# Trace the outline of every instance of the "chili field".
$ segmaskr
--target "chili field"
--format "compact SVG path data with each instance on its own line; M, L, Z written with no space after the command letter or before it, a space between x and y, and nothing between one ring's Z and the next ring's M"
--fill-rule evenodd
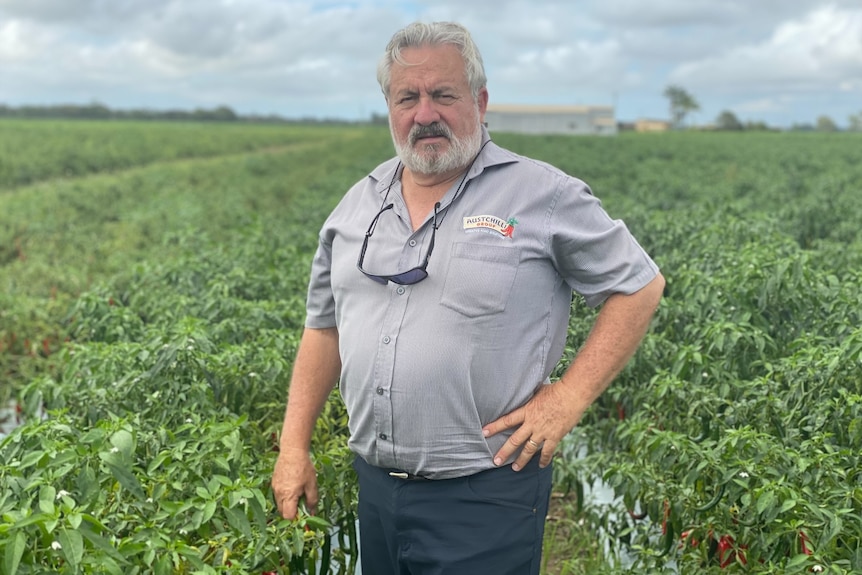
M306 285L319 225L349 186L393 153L389 131L379 126L217 124L1 120L0 125L0 409L0 451L0 573L268 573L356 573L355 482L346 445L346 416L336 393L321 417L313 439L322 497L318 515L279 519L268 489L292 362L302 328ZM613 217L623 219L668 278L666 292L647 338L631 362L564 443L555 464L556 492L573 503L569 518L584 523L607 554L590 572L669 573L860 573L862 563L862 135L845 133L677 133L601 137L491 135L501 145L557 166L587 181ZM582 552L555 543L545 573L586 573ZM575 297L566 356L573 357L596 315ZM614 503L597 505L583 495L596 483L614 490Z

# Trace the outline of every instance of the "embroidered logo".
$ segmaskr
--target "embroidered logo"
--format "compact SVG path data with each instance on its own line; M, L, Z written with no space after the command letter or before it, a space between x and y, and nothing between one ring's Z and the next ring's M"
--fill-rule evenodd
M513 217L506 220L499 217L490 215L464 216L463 223L463 229L468 232L477 232L496 233L512 239L515 227L519 222Z

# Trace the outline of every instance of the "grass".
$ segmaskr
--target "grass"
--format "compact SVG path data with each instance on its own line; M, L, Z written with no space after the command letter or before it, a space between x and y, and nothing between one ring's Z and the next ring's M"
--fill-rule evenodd
M582 575L608 572L609 568L599 541L591 527L577 510L577 502L574 494L564 494L556 492L552 494L547 521L546 522L543 549L543 564L541 574L546 575Z

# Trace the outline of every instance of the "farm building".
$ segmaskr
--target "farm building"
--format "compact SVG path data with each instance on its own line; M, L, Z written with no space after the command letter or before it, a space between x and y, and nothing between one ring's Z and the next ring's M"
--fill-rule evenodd
M638 119L635 123L635 131L640 132L665 132L670 130L671 126L670 122L664 120L646 119Z
M489 131L535 134L557 134L612 135L618 133L613 106L513 105L497 105L489 104L485 117Z

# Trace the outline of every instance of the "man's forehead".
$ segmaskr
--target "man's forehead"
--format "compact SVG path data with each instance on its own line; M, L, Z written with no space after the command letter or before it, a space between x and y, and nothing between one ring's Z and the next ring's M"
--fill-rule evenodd
M400 61L393 62L391 72L392 88L396 89L395 84L414 84L418 82L427 87L431 85L454 85L466 80L465 65L462 57L456 46L451 45L442 45L438 46L426 46L406 48L401 51Z

